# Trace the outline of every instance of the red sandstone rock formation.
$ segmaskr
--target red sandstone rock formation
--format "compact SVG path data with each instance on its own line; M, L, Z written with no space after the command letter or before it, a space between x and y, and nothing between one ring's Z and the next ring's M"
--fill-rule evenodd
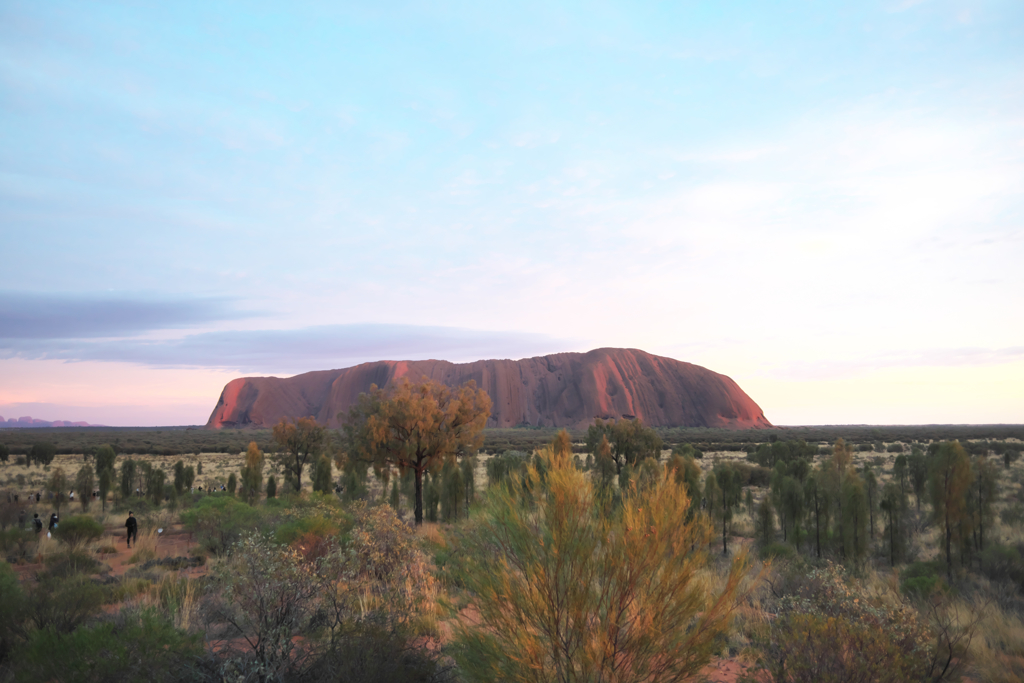
M588 425L596 418L640 418L648 426L665 426L751 428L771 427L760 408L732 379L702 367L634 349L605 349L581 353L564 353L518 360L487 360L458 364L438 360L370 362L344 369L311 372L284 379L272 377L239 378L227 383L207 424L207 428L270 427L284 417L314 416L322 423L337 428L360 393L368 391L371 384L382 386L404 376L415 382L425 376L453 387L472 379L489 393L493 404L489 427L540 426L580 428Z

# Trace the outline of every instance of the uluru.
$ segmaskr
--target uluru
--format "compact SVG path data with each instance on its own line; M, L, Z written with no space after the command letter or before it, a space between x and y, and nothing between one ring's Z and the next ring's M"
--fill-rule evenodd
M731 378L693 364L632 349L601 348L584 353L562 353L516 360L485 360L463 363L434 360L369 362L343 369L308 372L287 378L253 377L234 379L225 386L207 424L207 428L268 428L284 417L312 416L329 427L338 427L360 393L367 392L372 384L383 387L404 376L415 382L424 376L454 387L472 379L491 396L492 406L488 427L526 426L584 428L595 419L638 418L651 427L682 427L771 428L761 409Z

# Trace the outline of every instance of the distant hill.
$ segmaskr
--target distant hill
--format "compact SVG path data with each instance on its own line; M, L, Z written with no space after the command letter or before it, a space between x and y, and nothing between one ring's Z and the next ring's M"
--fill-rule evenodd
M756 403L729 377L696 365L631 349L603 348L584 353L563 353L518 360L486 360L457 364L440 360L371 362L344 369L309 372L284 379L273 377L253 377L234 379L225 386L207 424L208 428L270 427L284 417L312 416L331 427L340 426L339 413L346 413L361 393L369 390L371 383L382 387L403 376L415 381L424 376L453 387L472 379L490 394L493 407L488 427L536 426L581 428L598 418L640 418L648 426L681 427L767 428L772 426Z
M105 426L103 425L93 425L87 422L79 421L74 422L61 420L49 421L39 419L35 419L29 416L17 418L10 418L6 420L0 415L0 428L29 428L52 427L76 427Z

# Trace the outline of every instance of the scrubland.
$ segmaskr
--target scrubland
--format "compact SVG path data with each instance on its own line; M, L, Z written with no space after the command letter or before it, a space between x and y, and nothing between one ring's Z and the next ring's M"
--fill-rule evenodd
M267 433L259 436L259 495L243 492L246 442L225 453L159 444L177 454L117 453L116 474L132 459L139 474L125 487L117 476L104 504L83 490L67 501L82 467L97 465L90 453L57 453L49 464L19 464L16 446L0 469L0 680L312 681L607 680L893 681L926 680L1018 681L1024 679L1024 475L1020 435L1011 428L960 435L915 428L902 434L850 433L847 444L838 428L816 441L796 432L759 432L760 441L725 433L665 431L632 461L625 442L603 448L594 434L509 429L488 435L478 453L436 462L423 481L424 526L412 525L414 482L407 474L353 462L339 438L325 448L327 467L317 479L309 462L299 491L269 454L277 448ZM963 499L939 501L934 474L945 456L965 460ZM31 530L33 512L46 520L59 506L60 523L53 534ZM139 520L139 540L129 551L123 524L129 508ZM190 486L174 486L178 460L195 474ZM142 470L162 470L161 487L149 491ZM825 518L813 503L814 490L828 500ZM956 511L952 530L936 510ZM65 486L52 486L59 470Z

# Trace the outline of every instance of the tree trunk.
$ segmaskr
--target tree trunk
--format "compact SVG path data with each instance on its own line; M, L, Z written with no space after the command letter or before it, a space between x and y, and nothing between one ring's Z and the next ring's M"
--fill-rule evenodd
M817 495L815 495L815 511L816 533L816 547L817 557L820 558L821 556L820 539L820 512L819 507L817 503Z
M416 526L422 525L423 521L423 481L422 483L423 470L419 467L414 468L415 478L415 510L414 517Z
M952 583L952 572L951 549L951 545L952 531L948 514L945 515L946 556L947 564L947 577L950 583Z
M874 529L875 525L874 520L874 514L873 497L870 488L868 488L868 496L869 518L869 523L870 537L873 542L874 536Z
M895 546L894 542L895 536L895 531L893 519L893 513L891 510L889 513L890 531L890 550L891 566L895 567Z

